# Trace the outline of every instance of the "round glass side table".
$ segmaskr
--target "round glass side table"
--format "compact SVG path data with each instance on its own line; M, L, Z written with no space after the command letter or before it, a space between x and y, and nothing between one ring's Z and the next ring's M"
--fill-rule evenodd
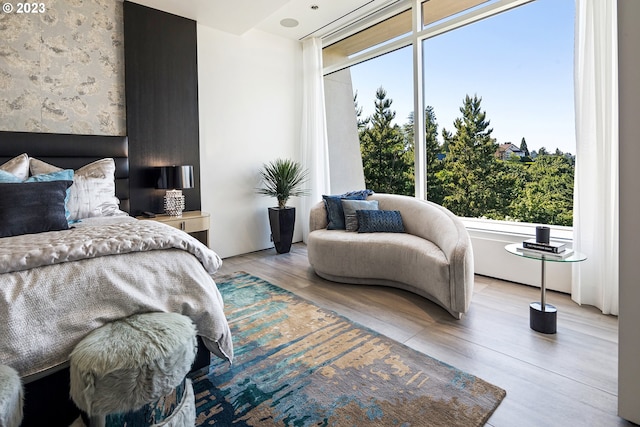
M541 297L539 302L532 302L530 305L530 328L538 332L549 334L555 334L557 329L557 307L546 303L546 262L580 262L587 259L586 255L582 253L574 251L565 257L560 257L555 255L526 251L522 251L522 243L506 244L505 249L511 254L525 258L537 260L541 261Z

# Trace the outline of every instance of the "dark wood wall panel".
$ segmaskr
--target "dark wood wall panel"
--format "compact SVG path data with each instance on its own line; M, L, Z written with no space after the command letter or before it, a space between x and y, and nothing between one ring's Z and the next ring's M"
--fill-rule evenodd
M195 21L126 1L124 7L125 72L127 129L129 143L131 213L136 215L143 211L163 212L163 190L155 189L155 167L160 166L190 164L194 166L195 188L183 190L186 198L186 210L197 210L201 209L200 188L197 49L197 29Z

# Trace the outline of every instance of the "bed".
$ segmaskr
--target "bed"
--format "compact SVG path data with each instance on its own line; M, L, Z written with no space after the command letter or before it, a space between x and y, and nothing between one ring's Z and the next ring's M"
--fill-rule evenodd
M196 239L178 230L154 221L139 221L127 215L129 203L128 182L129 168L127 138L120 137L11 132L0 132L0 188L3 194L0 204L0 363L11 366L19 372L27 386L25 409L27 422L31 412L46 414L49 425L54 425L46 408L59 412L60 404L47 382L61 380L64 385L69 352L86 334L106 323L135 313L155 311L171 311L189 316L198 327L200 348L197 368L207 363L209 352L230 362L233 356L231 336L223 310L223 303L212 276L221 264L220 258ZM25 175L25 160L29 167ZM46 210L38 211L46 203Z

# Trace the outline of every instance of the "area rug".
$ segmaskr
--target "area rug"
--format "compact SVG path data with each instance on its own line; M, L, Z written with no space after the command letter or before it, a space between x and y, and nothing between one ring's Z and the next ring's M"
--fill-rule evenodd
M213 358L209 370L201 371L194 379L198 426L421 426L483 426L506 394L504 390L476 377L414 350L254 276L240 272L216 280L225 302L225 310L234 338L235 358L232 365Z

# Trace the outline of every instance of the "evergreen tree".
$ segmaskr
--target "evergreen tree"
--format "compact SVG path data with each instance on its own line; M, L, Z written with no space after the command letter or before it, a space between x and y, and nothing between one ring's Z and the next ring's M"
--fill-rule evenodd
M435 112L432 106L427 106L425 110L425 126L426 166L427 170L426 174L427 184L426 182L427 199L435 203L442 204L444 199L444 193L442 183L438 177L438 173L443 169L443 162L438 156L443 153L437 138L438 134L438 126Z
M489 126L490 121L486 120L486 112L481 110L481 99L476 96L472 98L467 95L460 110L463 116L454 120L455 136L443 129L443 135L450 139L449 144L449 151L446 156L443 169L438 174L444 184L444 196L443 205L458 215L467 217L498 216L497 208L500 204L498 199L499 187L498 175L500 171L500 166L496 157L497 143L491 136L492 130Z
M511 202L511 210L517 219L527 222L571 226L573 218L573 199L574 169L571 159L563 155L539 155L527 170L527 178L518 197Z
M356 91L353 98L355 111L356 115L357 125L358 131L359 131L363 130L366 126L370 119L369 118L363 119L361 119L362 114L363 110L363 107L359 107L357 99L358 95L357 91Z
M530 152L529 152L527 144L525 138L523 137L521 141L520 147L519 147L521 151L523 151L525 156L528 157L530 157Z
M442 153L446 153L445 154L449 152L449 146L452 140L453 140L453 136L452 133L443 128L442 133L443 142L442 147Z
M461 116L454 121L455 133L442 128L443 145L438 144L438 127L434 110L430 105L425 110L425 141L427 189L427 198L448 208L458 215L561 225L572 225L573 187L575 157L558 149L552 154L543 147L529 152L525 138L521 140L520 148L525 154L521 162L517 156L505 161L496 158L497 143L491 136L492 130L481 106L482 98L467 96L460 110ZM402 127L392 124L396 114L391 109L392 100L388 99L383 87L376 91L375 112L371 117L361 120L362 108L358 107L357 94L353 97L358 124L366 185L376 191L414 195L414 118L412 112ZM438 154L445 155L445 160L438 160Z
M442 204L443 196L442 184L436 174L442 169L442 162L438 157L441 153L441 147L438 141L438 127L434 110L432 106L425 107L425 149L426 185L427 199L438 204ZM408 117L408 122L404 126L407 137L414 141L414 115L412 111Z
M511 205L520 197L529 177L527 173L528 164L517 161L504 161L498 160L499 168L496 182L499 183L495 186L496 196L496 204L493 210L486 216L492 219L516 221L521 220L514 212Z
M391 109L392 100L387 98L386 92L381 86L376 92L375 109L374 114L370 117L369 125L360 132L360 143L366 187L378 192L413 195L415 190L414 180L412 176L413 159L410 163L406 160L408 148L401 128L397 125L391 124L396 114Z
M415 190L415 149L414 128L413 130L414 121L413 112L410 112L407 118L408 122L404 124L401 128L404 140L405 150L404 160L408 168L406 175L405 191L401 194L414 195L413 191Z

